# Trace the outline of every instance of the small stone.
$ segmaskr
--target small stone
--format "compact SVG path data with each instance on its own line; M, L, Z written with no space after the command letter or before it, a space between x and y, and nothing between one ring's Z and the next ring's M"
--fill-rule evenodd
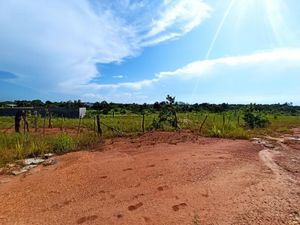
M6 167L11 168L16 167L16 164L12 163L6 165L8 166Z
M28 158L30 159L25 159L24 162L25 165L36 165L41 163L45 161L44 159L38 158Z
M11 173L16 176L17 176L28 171L29 170L22 169L18 171L12 171Z
M21 169L28 170L32 169L38 166L36 165L28 165L24 167Z

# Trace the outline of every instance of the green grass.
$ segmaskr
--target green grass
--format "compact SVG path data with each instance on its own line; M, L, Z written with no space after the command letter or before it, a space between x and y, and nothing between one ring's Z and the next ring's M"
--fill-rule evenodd
M14 128L14 117L0 117L0 166L4 164L15 160L38 155L50 152L63 153L80 149L87 149L92 148L102 140L95 132L95 117L85 118L81 121L81 128L82 132L77 133L79 119L72 119L52 118L52 124L54 128L65 128L65 133L57 129L59 133L47 134L43 135L43 129L44 119L40 117L38 121L39 133L34 132L23 134L16 134L10 130ZM178 113L178 122L180 129L187 129L193 131L194 133L209 137L214 137L238 139L246 139L252 137L264 135L278 135L289 132L292 127L300 127L300 116L280 115L275 116L271 114L265 116L271 121L270 127L250 130L246 129L241 114L233 112L226 113ZM116 114L114 117L111 115L101 115L103 138L109 138L119 136L127 136L140 134L142 131L142 116L133 114L121 115ZM149 131L153 129L151 125L154 118L159 116L156 114L145 115L145 131ZM34 117L28 117L30 127L33 128L34 122ZM175 129L165 124L162 129L170 131ZM206 116L209 115L201 131L199 129ZM49 120L45 120L46 128ZM68 132L73 129L72 135ZM223 115L225 119L223 124ZM115 128L111 130L109 127Z

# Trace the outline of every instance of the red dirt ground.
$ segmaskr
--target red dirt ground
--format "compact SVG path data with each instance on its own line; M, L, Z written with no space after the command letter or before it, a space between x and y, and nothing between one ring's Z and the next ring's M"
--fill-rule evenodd
M265 149L261 146L245 140L228 140L197 137L189 133L171 133L157 132L147 134L138 138L121 138L107 141L102 147L91 152L86 151L71 153L57 157L58 163L47 167L39 166L27 174L16 177L10 177L0 176L0 224L100 224L107 225L114 224L131 225L135 224L192 225L224 225L257 224L266 225L289 224L300 224L300 177L299 173L300 163L300 151L284 144L275 150Z

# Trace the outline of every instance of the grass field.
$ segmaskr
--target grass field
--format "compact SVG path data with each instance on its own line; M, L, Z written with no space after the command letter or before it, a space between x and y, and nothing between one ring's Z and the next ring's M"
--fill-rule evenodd
M31 129L29 133L25 133L15 134L13 130L14 126L14 117L0 117L0 166L12 161L49 152L62 153L82 149L89 149L100 142L104 139L119 136L127 136L138 135L142 133L142 115L129 114L125 115L101 115L101 127L104 135L101 137L96 133L95 118L92 116L82 119L80 132L78 131L79 119L72 119L52 118L52 129L48 129L48 119L39 118L38 123L38 132L34 132L34 117L28 117L28 121ZM189 130L197 134L210 137L216 137L238 139L246 139L252 137L263 135L278 135L281 133L288 133L291 128L300 126L300 116L278 115L269 114L265 116L269 119L271 123L269 127L250 130L245 128L242 114L234 112L229 112L225 113L178 113L178 121L180 129ZM153 130L152 124L153 120L159 116L156 114L145 115L145 132ZM165 124L162 129L165 130L175 130L170 126ZM206 116L207 118L200 132L200 128ZM44 133L44 122L46 128Z

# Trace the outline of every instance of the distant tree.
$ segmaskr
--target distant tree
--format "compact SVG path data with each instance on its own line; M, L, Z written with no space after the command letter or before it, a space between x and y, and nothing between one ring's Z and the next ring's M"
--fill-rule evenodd
M41 100L37 99L36 100L32 100L31 103L32 106L35 107L40 107L44 106L44 104Z
M155 102L153 106L153 110L154 109L157 111L161 110L160 109L160 103L159 102Z
M100 104L99 102L95 102L92 107L92 109L96 110L100 110L101 105Z

